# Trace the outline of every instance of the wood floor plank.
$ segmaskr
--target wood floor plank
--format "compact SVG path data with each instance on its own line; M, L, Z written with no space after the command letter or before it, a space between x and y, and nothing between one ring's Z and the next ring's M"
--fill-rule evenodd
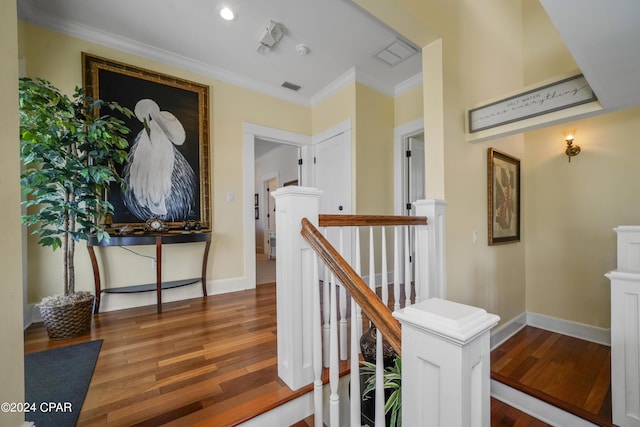
M25 354L97 339L104 340L78 422L79 427L108 426L175 426L233 426L311 390L311 386L293 392L277 377L277 358L275 284L266 284L251 290L164 304L162 315L157 315L155 305L94 315L92 332L85 336L63 341L49 341L42 324L32 325L25 333ZM491 426L547 426L512 408L503 413L501 408ZM607 382L598 376L601 383L591 398L595 408ZM341 361L341 373L348 373L348 363ZM492 407L502 408L504 404L492 398Z
M610 365L610 347L575 338L549 332L544 333L538 332L538 328L527 326L503 345L494 350L498 364L491 364L491 378L573 413L598 425L611 426ZM543 341L537 339L546 335ZM509 359L507 364L502 362Z

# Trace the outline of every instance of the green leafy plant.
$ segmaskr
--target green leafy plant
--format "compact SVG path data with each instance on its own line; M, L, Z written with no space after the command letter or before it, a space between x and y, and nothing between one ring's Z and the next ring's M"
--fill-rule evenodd
M110 238L103 226L98 224L100 218L113 213L113 206L102 196L111 182L124 183L115 168L115 164L121 164L126 160L128 143L125 137L129 130L121 119L108 115L101 115L99 111L112 110L131 118L133 114L130 110L115 103L98 100L85 96L84 89L77 87L71 98L63 94L48 81L41 79L22 78L19 82L19 103L21 154L24 170L21 176L21 185L26 199L23 203L28 209L21 222L33 229L32 234L39 234L39 245L50 246L54 250L61 247L64 253L64 296L75 294L75 272L74 263L75 243L91 234L96 234L99 240Z
M390 422L390 427L402 426L402 413L401 409L402 405L401 383L402 375L401 358L396 356L393 365L386 367L383 371L383 388L390 393L385 402L384 411L385 414L391 413ZM370 397L369 393L375 389L376 376L376 364L364 361L361 361L362 365L360 371L360 375L367 375L367 377L362 395L367 399Z

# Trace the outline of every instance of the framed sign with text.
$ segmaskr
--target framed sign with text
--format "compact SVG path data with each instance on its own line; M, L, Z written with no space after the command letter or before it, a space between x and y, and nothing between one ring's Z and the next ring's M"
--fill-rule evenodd
M479 107L472 109L468 111L468 132L472 133L560 110L598 100L582 73L569 78Z

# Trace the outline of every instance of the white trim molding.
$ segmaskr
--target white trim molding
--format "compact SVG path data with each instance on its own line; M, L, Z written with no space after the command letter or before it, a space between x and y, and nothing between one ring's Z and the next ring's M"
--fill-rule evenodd
M569 336L600 344L608 346L611 346L611 330L607 329L553 317L535 313L527 312L527 324L531 326L536 327Z
M611 346L611 330L581 323L557 318L541 314L530 312L523 312L492 330L491 337L491 348L494 349L514 335L526 325L539 328L592 342L608 346Z

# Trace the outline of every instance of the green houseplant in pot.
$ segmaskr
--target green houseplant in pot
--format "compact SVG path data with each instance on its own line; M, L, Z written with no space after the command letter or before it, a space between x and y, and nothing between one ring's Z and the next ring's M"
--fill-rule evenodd
M383 387L385 391L385 398L384 413L389 417L386 421L388 426L393 427L397 427L402 425L402 366L401 357L395 356L392 364L384 367L383 374ZM362 393L363 399L366 400L373 397L376 384L376 364L365 361L361 362L360 374L366 377L365 387Z
M20 152L24 168L21 178L21 184L26 200L22 203L28 208L21 221L32 229L32 234L39 235L39 244L54 249L62 248L64 294L43 298L39 305L50 339L62 339L82 335L90 331L94 296L88 292L75 292L74 244L94 233L99 240L110 238L99 220L112 214L113 206L102 196L112 181L123 183L114 166L123 163L127 156L128 142L124 136L130 131L118 117L100 114L110 110L131 117L131 111L117 104L85 97L83 88L76 88L72 97L63 94L47 80L24 78L19 80Z

